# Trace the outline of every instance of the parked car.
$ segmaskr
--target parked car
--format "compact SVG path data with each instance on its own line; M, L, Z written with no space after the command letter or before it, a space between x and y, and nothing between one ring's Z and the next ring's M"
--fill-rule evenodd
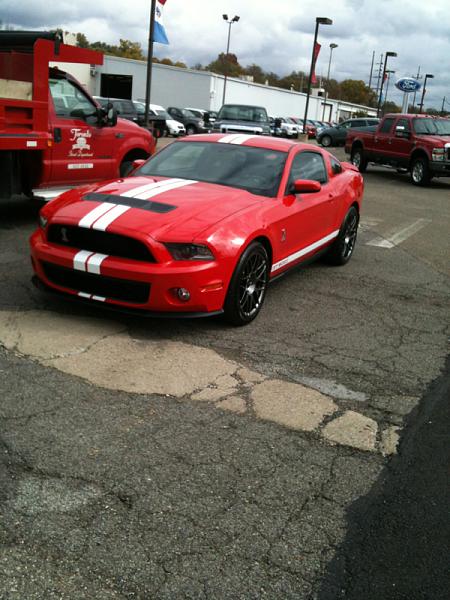
M213 132L250 134L263 135L270 135L271 130L269 117L265 108L260 106L235 104L224 104L218 114L217 119L213 127Z
M189 135L201 133L210 133L212 127L207 123L205 123L204 119L195 115L195 114L186 108L169 107L167 111L174 120L178 121L184 125L186 130L186 134Z
M178 137L186 134L186 130L183 124L173 119L169 114L162 106L154 104L149 104L149 115L150 119L156 118L164 121L164 126L163 135L169 135L174 137ZM145 112L145 103L140 101L134 101L135 106L138 113L140 115L144 118Z
M351 129L359 129L378 125L380 119L372 117L362 118L349 119L335 126L326 128L321 130L317 137L318 143L325 147L344 145L347 136L347 132Z
M304 119L303 119L296 117L291 117L297 125L299 134L300 133L306 133L310 139L315 136L315 131L316 127L313 121L309 119L307 119L305 127L304 124Z
M287 117L280 117L280 135L289 138L296 138L298 135L298 127L293 120Z
M382 120L375 132L351 130L347 137L345 149L351 157L352 162L361 172L365 171L369 163L391 166L402 172L409 172L412 184L421 186L428 185L432 177L450 177L450 120L426 115L400 114L386 114Z
M138 112L132 100L123 99L117 98L109 98L98 96L93 96L96 101L104 108L110 103L116 111L118 116L125 119L132 121L143 127L144 123L143 115L141 116Z
M234 133L185 137L169 145L135 170L130 177L69 191L42 209L38 228L31 237L32 264L36 274L35 282L45 289L90 303L171 316L205 316L223 313L230 324L245 325L257 316L263 304L269 281L304 262L322 255L333 265L343 265L349 261L355 248L363 189L363 178L353 165L341 162L323 149L267 136L245 135Z
M204 109L200 109L196 108L186 107L186 110L188 110L192 112L195 116L197 116L205 121L205 123L209 123L213 124L215 122L217 113L213 111L208 111Z

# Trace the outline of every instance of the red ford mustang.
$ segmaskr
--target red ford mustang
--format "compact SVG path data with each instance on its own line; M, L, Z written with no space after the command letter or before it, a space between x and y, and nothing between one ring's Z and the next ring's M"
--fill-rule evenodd
M325 150L309 145L264 136L212 134L185 138L168 146L141 165L128 177L68 191L41 209L39 229L31 236L31 251L36 283L48 289L78 297L89 302L115 305L123 309L140 309L154 314L196 316L223 313L230 323L241 325L251 322L261 309L269 281L318 254L324 254L332 264L342 265L349 260L355 247L363 189L363 178L352 165L340 162Z

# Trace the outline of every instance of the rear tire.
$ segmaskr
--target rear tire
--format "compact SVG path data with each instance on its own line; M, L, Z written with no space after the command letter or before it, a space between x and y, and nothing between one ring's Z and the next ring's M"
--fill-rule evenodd
M266 250L260 242L254 241L247 247L241 256L231 279L224 306L224 317L227 322L236 326L243 326L254 320L259 313L264 301L269 278L270 266L270 261Z
M327 135L325 135L321 138L320 143L321 145L325 147L330 147L332 144L332 140L331 136Z
M359 146L356 147L351 150L351 160L352 164L358 168L359 172L363 173L366 171L368 163L367 159L365 158L363 148Z
M414 158L411 164L410 175L411 181L414 185L421 186L426 186L430 183L432 176L429 167L428 160L423 157Z
M350 259L353 254L356 242L359 222L359 214L356 208L352 206L347 213L341 226L339 234L335 241L323 258L330 264L336 266L341 266L346 264Z
M186 135L193 135L197 133L197 131L196 127L192 125L188 125L186 128Z

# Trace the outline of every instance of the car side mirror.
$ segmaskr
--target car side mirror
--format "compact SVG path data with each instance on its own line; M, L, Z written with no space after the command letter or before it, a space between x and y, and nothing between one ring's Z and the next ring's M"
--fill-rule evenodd
M295 180L292 186L292 190L294 194L303 193L313 193L321 191L321 183L317 181L313 180L307 180L299 179Z
M110 127L112 127L116 126L117 122L117 116L118 114L112 103L108 103L105 109L106 121L106 125Z
M145 159L134 159L136 160L132 161L132 171L130 172L133 172L143 165L146 161Z

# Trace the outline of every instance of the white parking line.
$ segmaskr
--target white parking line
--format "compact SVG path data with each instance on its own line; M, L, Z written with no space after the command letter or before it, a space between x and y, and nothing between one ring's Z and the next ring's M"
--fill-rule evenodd
M399 230L393 230L385 236L378 236L366 243L366 245L390 249L400 244L410 237L415 234L429 224L432 221L428 219L418 219Z

